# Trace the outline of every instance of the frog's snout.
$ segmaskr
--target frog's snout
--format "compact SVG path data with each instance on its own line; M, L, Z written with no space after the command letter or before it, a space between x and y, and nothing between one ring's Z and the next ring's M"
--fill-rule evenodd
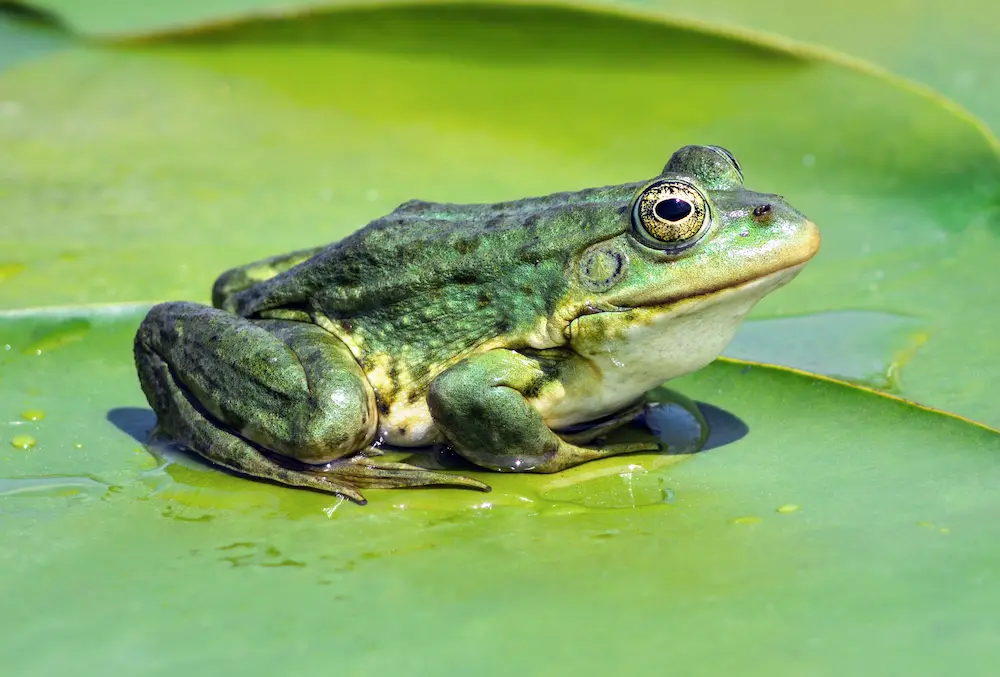
M820 250L821 238L819 228L814 222L776 195L764 195L762 200L750 207L749 216L755 226L776 234L783 233L779 237L784 240L789 258L797 263L803 263L811 259Z
M819 228L816 224L807 218L803 218L801 222L799 239L800 245L800 249L803 255L803 261L807 261L813 257L820 249L822 240Z

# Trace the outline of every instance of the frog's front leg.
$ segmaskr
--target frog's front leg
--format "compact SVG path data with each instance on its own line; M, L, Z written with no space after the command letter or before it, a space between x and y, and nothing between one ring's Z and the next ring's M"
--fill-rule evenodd
M191 303L165 303L152 308L140 326L135 339L135 356L142 388L158 419L159 428L183 445L219 465L254 477L336 493L364 504L359 488L414 486L442 483L484 489L484 484L471 479L397 463L380 462L359 453L371 444L377 427L378 415L373 390L347 347L335 337L313 324L281 320L247 320L217 309Z
M618 454L659 449L659 445L652 442L589 447L572 444L548 428L539 412L527 399L524 393L535 391L548 379L537 360L513 351L497 349L469 358L443 372L431 384L428 397L429 408L435 421L459 454L481 467L502 471L552 473L587 461Z

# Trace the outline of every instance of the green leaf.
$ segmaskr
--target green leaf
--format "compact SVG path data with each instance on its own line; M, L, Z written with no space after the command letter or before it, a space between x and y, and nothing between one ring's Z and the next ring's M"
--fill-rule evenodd
M995 94L1000 88L1000 73L990 65L1000 62L1000 41L996 40L996 27L1000 22L1000 4L990 0L956 0L944 3L933 0L918 0L914 2L883 2L867 0L847 0L819 5L793 0L772 0L750 3L733 0L627 0L625 6L640 12L654 12L668 18L699 25L815 54L867 70L871 68L902 78L941 94L962 106L995 130L1000 129L1000 101Z
M325 495L235 478L175 454L163 467L138 444L153 421L136 383L130 354L131 338L144 308L116 307L85 314L56 311L9 314L1 319L0 408L7 422L0 440L0 529L8 546L0 550L0 590L6 623L0 642L8 674L263 674L441 674L653 674L664 667L684 675L929 674L949 669L963 675L990 675L1000 656L996 556L1000 434L892 399L783 371L720 362L675 384L703 403L715 427L714 448L693 456L638 455L590 464L553 476L480 474L495 487L491 494L448 490L370 491L364 509ZM27 434L37 441L30 449L13 448L9 440Z
M685 25L842 62L867 71L879 71L891 77L908 79L933 97L935 90L956 102L994 128L1000 127L1000 102L994 93L1000 89L1000 76L992 66L1000 60L1000 43L995 38L995 28L1000 22L1000 5L992 0L956 0L946 3L930 0L904 3L849 0L817 6L796 0L772 0L750 3L734 0L567 0L531 3L543 6L559 5ZM329 8L346 9L363 8L371 2L349 0L177 0L167 3L139 3L116 0L34 0L32 4L57 14L83 33L108 37L155 33L229 23L247 18L303 15Z
M1000 414L989 402L1000 368L991 357L1000 291L990 280L997 251L999 161L976 128L919 96L846 69L652 24L565 11L502 7L425 7L386 11L323 14L297 20L256 22L187 38L116 48L81 43L0 74L0 101L14 102L18 114L0 118L0 206L4 227L0 232L0 305L11 307L182 298L206 301L211 281L225 268L274 253L335 240L406 200L489 201L652 177L675 148L695 141L729 146L743 162L751 187L782 193L821 225L824 250L793 285L764 301L755 317L806 316L780 329L785 341L813 346L816 314L864 311L917 318L920 336L866 341L879 346L880 374L859 377L925 403L998 425ZM791 364L841 376L852 346L827 342ZM850 324L856 333L872 331L871 323ZM757 360L759 350L738 355Z

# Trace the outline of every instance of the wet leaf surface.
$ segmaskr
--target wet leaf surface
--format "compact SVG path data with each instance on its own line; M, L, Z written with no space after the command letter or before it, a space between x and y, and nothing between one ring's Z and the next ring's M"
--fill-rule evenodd
M329 496L240 479L178 455L164 466L139 444L154 421L134 380L128 347L141 311L89 314L87 336L39 354L25 353L39 326L49 329L80 318L32 315L0 321L0 331L12 349L2 352L0 407L6 438L27 432L38 440L29 451L0 444L0 529L11 546L0 551L0 592L9 624L0 641L12 675L105 671L149 675L235 670L248 674L326 674L333 663L346 672L434 672L430 657L443 655L486 674L656 671L666 661L686 674L925 673L949 668L965 675L988 674L1000 656L995 643L1000 587L995 577L1000 434L864 391L768 368L719 363L675 385L702 404L715 429L715 444L693 456L634 455L551 476L480 475L495 486L490 494L448 490L370 491L365 509ZM43 410L42 420L25 421L21 413Z

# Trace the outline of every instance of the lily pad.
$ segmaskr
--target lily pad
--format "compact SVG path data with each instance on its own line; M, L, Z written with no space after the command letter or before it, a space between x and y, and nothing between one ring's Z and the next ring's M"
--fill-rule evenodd
M686 26L715 33L726 34L779 49L819 56L865 71L878 73L916 89L952 108L960 116L968 115L951 100L986 122L981 131L996 141L988 126L1000 126L1000 107L994 94L1000 87L1000 76L988 65L997 62L1000 52L993 30L1000 20L1000 5L990 0L958 0L944 4L931 0L900 4L850 0L818 6L790 0L748 3L737 0L568 0L533 3L548 7L554 4ZM117 0L32 0L31 5L50 11L84 33L108 37L123 37L212 26L257 17L295 16L330 9L351 9L374 4L363 0L181 0L168 3L124 3Z
M919 352L929 337L926 319L873 311L852 311L848 310L799 316L772 317L744 323L724 353L728 357L759 363L791 366L807 372L832 376L845 381L872 386L887 392L901 391L900 376L907 365Z
M884 396L783 371L721 362L674 385L706 406L720 443L694 456L637 455L590 464L552 476L480 474L495 486L491 494L451 490L369 491L364 509L330 496L237 478L195 462L158 463L139 443L153 421L135 381L129 348L142 308L117 308L81 315L53 312L2 318L0 411L6 432L0 446L0 524L9 547L0 551L0 587L7 623L0 644L10 674L93 673L168 675L178 671L325 674L333 661L344 672L430 673L441 656L485 674L590 674L670 669L687 674L924 674L948 667L965 675L990 674L1000 655L996 642L1000 585L993 574L1000 505L1000 434ZM38 352L36 340L86 321L84 337ZM8 446L13 434L31 434L38 442L31 450ZM39 421L24 420L27 409L45 414Z

